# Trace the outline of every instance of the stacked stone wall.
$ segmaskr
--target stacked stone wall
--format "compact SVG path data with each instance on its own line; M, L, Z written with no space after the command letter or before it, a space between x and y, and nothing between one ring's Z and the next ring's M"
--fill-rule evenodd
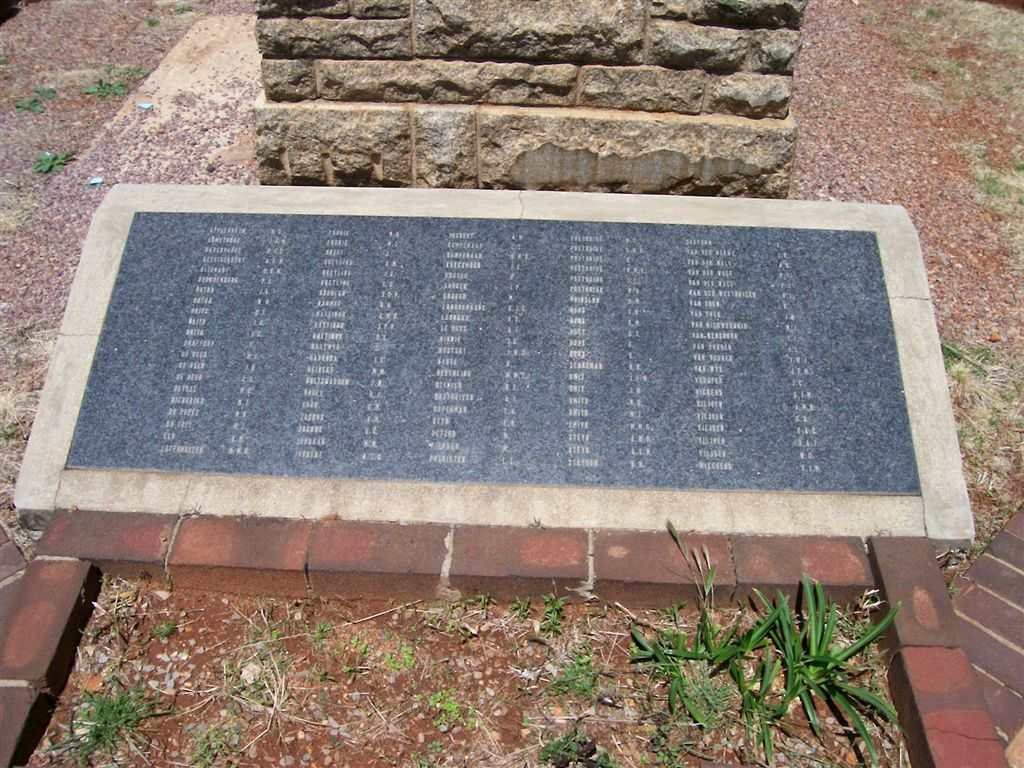
M265 96L257 110L258 155L261 181L266 184L392 185L583 190L657 193L786 196L796 130L788 110L804 0L258 0L258 37L263 60Z

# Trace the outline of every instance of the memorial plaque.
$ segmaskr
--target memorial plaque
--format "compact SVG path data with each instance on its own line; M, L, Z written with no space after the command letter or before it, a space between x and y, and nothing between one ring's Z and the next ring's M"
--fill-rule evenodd
M512 485L919 494L920 487L877 235L867 231L485 218L139 212L132 221L66 463L66 467Z

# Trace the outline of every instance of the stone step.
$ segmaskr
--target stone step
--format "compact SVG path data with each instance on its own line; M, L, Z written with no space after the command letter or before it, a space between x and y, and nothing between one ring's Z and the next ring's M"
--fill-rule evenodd
M269 58L298 59L402 59L419 58L585 64L632 65L649 64L678 69L701 69L723 73L744 71L771 74L791 74L799 44L799 32L788 29L734 29L668 18L652 19L604 10L578 16L575 2L550 18L515 22L519 6L510 12L502 2L501 15L484 12L490 3L481 3L481 8L457 17L438 15L433 4L414 18L377 18L275 17L258 19L257 34L260 51Z
M774 197L786 196L796 133L793 120L749 119L735 116L654 114L588 108L477 106L393 105L322 101L284 104L261 102L256 108L260 177L263 184L389 185L507 189L542 189Z
M792 81L790 77L747 73L718 76L699 70L676 70L652 66L611 67L590 65L581 67L569 64L537 65L518 63L448 61L425 59L388 61L376 60L299 60L263 59L262 68L267 100L288 102L318 99L349 102L480 104L521 106L578 106L682 114L723 113L755 118L769 117L784 118L788 115Z

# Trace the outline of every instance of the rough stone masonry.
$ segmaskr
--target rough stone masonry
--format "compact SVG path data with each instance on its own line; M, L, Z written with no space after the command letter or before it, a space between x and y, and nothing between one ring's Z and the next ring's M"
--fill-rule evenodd
M796 130L788 108L804 0L333 0L258 0L258 38L263 57L265 95L257 109L258 159L263 184L416 186L506 189L539 189L777 197L787 196Z

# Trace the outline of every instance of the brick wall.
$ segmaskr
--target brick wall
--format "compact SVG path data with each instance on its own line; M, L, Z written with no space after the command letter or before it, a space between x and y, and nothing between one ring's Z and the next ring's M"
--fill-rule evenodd
M264 100L257 109L258 155L263 184L401 185L582 190L782 197L787 193L796 130L788 108L804 0L258 0L258 38L263 57Z

